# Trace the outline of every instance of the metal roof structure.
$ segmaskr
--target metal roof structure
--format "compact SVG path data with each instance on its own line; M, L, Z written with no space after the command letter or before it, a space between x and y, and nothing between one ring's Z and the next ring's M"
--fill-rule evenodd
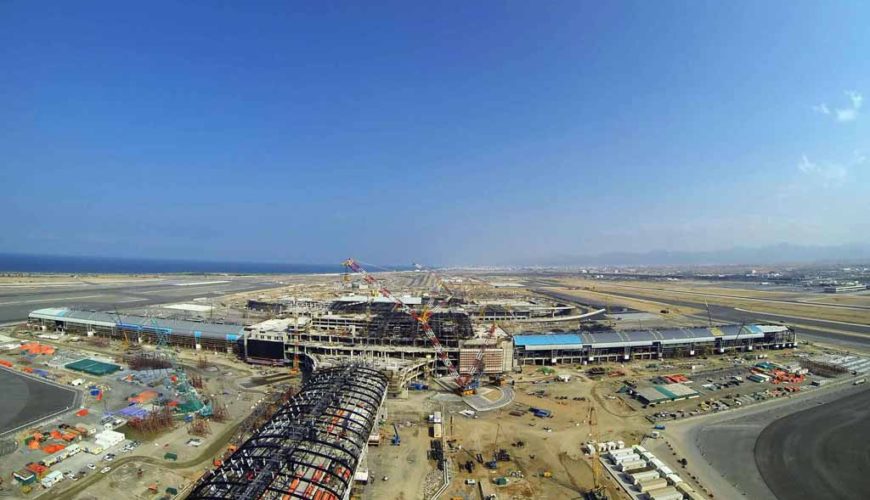
M159 328L171 335L224 340L232 342L241 338L244 332L244 327L240 325L208 323L173 319L153 318ZM118 316L112 313L71 309L67 308L47 308L33 311L29 314L30 318L59 321L88 326L98 326L110 328L118 325ZM136 330L149 331L154 329L151 318L140 316L120 314L121 327L130 330Z
M388 381L385 375L366 365L350 364L314 372L298 393L218 468L206 474L187 498L192 499L304 499L343 500L348 498L360 460L366 449L369 437L377 424L378 413L386 396Z
M529 350L578 349L587 346L594 348L602 348L650 346L657 342L664 345L690 343L711 342L717 339L732 340L755 338L763 338L766 333L774 333L789 330L785 325L725 325L712 327L678 328L657 330L653 329L626 331L582 332L565 334L520 335L514 336L514 345Z
M544 350L555 349L563 349L580 348L583 343L583 338L577 334L547 334L543 335L518 335L513 337L515 346L525 347L527 350L546 349Z

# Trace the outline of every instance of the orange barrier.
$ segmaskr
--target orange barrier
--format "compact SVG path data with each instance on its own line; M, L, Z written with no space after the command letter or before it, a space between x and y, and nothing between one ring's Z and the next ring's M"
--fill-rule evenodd
M89 410L87 409L82 409L77 412L76 413L77 416L82 417L87 416L89 412Z
M12 367L13 365L12 363L6 360L0 360L0 365L7 367Z
M60 444L49 444L42 447L42 451L43 451L48 454L52 454L62 450L67 446Z
M30 354L37 355L52 355L55 353L55 349L53 346L37 343L39 342L31 342L20 346L20 349L26 351Z
M29 470L38 476L42 474L48 470L48 467L34 462L32 462L24 466Z
M149 389L141 392L134 396L129 397L128 400L129 402L138 403L146 403L154 399L158 396L158 392L154 390Z

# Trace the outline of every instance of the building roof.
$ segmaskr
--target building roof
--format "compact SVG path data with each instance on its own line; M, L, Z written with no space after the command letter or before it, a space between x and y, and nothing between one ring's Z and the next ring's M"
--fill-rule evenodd
M112 313L78 310L67 308L48 308L33 311L29 314L29 318L60 321L85 325L108 327L115 327L119 321L123 327L130 330L142 330L146 331L158 328L170 335L216 339L234 341L241 337L245 328L241 325L208 323L174 319L152 318L124 314L116 315Z
M541 335L520 335L514 336L514 344L525 348L528 350L544 350L570 348L580 348L583 343L582 338L576 334L545 334Z
M363 295L348 295L334 299L334 302L351 303L366 303L370 302L375 303L394 303L392 299L378 295L374 297ZM404 295L399 297L402 302L408 305L422 305L422 298Z
M735 340L745 338L763 338L766 333L773 333L787 330L787 326L779 325L725 325L723 326L687 328L678 328L658 330L651 329L645 330L623 331L582 332L561 334L518 335L514 337L514 345L528 349L526 350L575 349L585 346L600 348L647 346L659 343L666 345L694 342L709 342L719 338L726 340Z
M683 384L677 383L672 384L656 385L639 389L636 392L640 398L650 403L654 403L662 401L670 401L698 396L698 392L691 388Z

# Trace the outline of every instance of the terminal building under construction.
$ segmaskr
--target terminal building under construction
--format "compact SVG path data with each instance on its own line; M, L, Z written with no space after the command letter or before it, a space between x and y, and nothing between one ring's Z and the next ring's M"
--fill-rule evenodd
M331 304L323 315L268 320L248 326L153 318L59 308L35 310L30 315L31 325L47 330L90 336L103 336L135 343L156 343L157 332L166 333L170 344L199 350L236 352L251 363L285 365L298 358L310 368L332 365L328 360L366 359L405 363L415 367L415 371L406 373L402 378L415 377L425 372L443 372L444 367L437 363L433 348L417 321L385 304L374 306L374 311L360 312L358 301L342 300ZM516 335L512 337L499 328L492 330L486 324L472 321L469 315L461 310L435 307L429 318L432 329L460 373L468 373L475 364L476 355L485 345L484 374L493 374L511 371L515 366L525 364L590 363L647 359L795 347L796 332L787 326L776 324L752 324L625 331L576 331L564 333ZM361 327L337 326L338 322L357 321Z

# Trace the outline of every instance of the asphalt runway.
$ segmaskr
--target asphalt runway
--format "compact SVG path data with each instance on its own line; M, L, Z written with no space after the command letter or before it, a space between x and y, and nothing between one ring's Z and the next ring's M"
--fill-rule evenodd
M279 287L280 278L267 276L194 276L190 277L168 277L153 281L113 283L100 283L81 280L60 285L44 286L0 286L0 323L25 320L30 312L36 309L55 307L71 307L96 310L107 310L132 308L190 300L203 297L215 297L228 294Z
M755 459L762 477L779 500L815 498L833 498L845 500L861 500L870 497L870 388L864 391L835 401L793 414L778 420L764 429L755 444Z
M749 498L755 500L790 500L794 498L854 498L847 496L818 494L818 489L797 488L798 496L791 496L782 488L789 488L796 480L812 484L842 479L825 474L814 468L816 460L825 461L829 456L812 454L825 452L811 447L817 433L825 433L824 429L838 427L825 437L839 441L849 440L850 428L837 425L837 420L847 420L868 428L868 410L860 410L864 414L854 421L855 412L845 407L850 403L867 406L870 387L847 385L834 388L817 389L788 398L772 400L729 412L708 414L667 424L666 436L689 462L689 468L720 498ZM869 429L865 429L860 433L856 433L854 441L844 448L851 453L865 453L865 462L856 461L855 466L866 467L867 447L864 440ZM829 420L821 423L803 420L805 414L821 409ZM807 447L806 453L792 449L789 439L799 447ZM771 434L762 442L758 436L775 430L776 435Z
M75 408L79 394L77 390L63 388L5 369L0 369L0 386L3 396L3 403L0 407L0 435L65 410Z

